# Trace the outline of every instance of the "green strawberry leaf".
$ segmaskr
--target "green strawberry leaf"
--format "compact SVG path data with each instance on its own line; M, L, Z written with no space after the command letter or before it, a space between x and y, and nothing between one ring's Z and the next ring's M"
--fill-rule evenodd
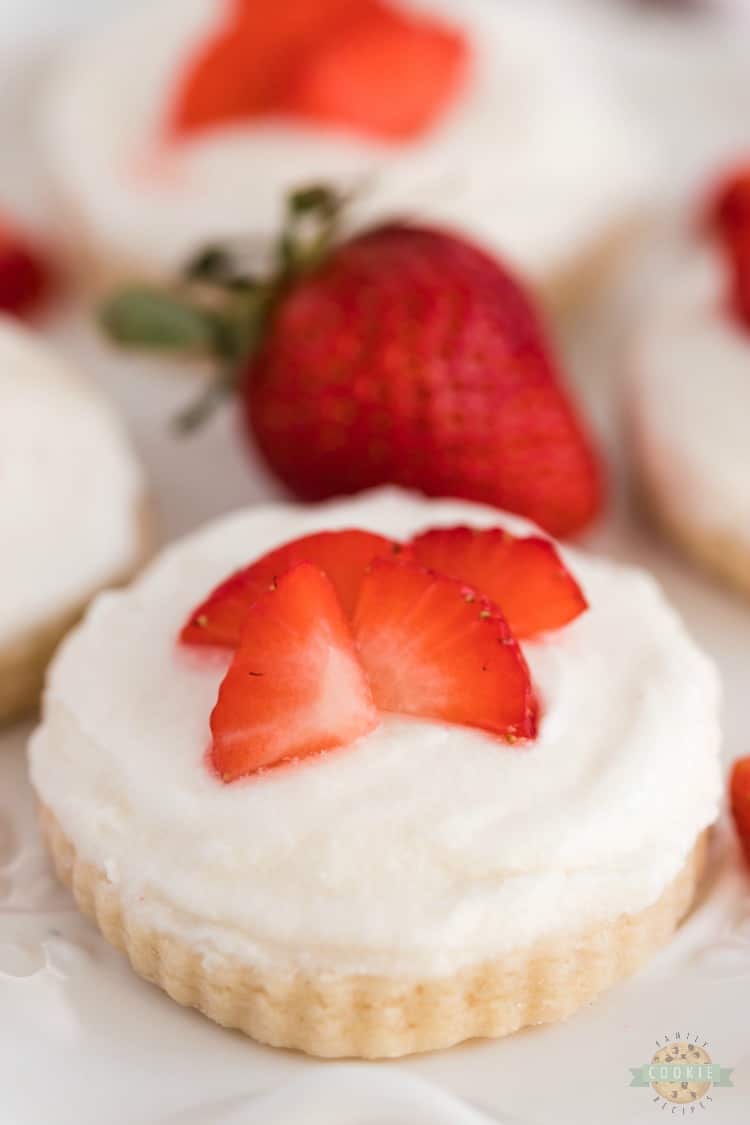
M132 286L115 293L99 309L99 322L112 339L121 344L163 350L200 353L216 353L224 350L225 325L222 318L215 312L201 307L177 294L142 286Z

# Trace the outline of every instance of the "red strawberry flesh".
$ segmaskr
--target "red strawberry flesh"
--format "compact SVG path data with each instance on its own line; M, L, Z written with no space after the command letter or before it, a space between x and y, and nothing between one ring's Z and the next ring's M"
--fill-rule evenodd
M573 534L592 519L602 505L602 473L596 454L564 390L534 308L521 287L497 262L466 241L441 231L391 224L368 232L341 245L319 270L298 281L278 305L271 330L247 365L244 387L247 422L270 466L296 495L311 501L391 482L435 496L457 496L525 515L554 535Z
M226 18L198 48L181 76L170 112L170 126L178 134L191 134L207 128L255 118L272 112L296 67L318 40L348 21L369 4L370 0L293 0L273 5L263 4L255 0L237 0L227 8Z
M750 755L735 761L730 778L730 806L741 845L746 859L750 864Z
M191 645L214 645L235 647L239 644L249 612L255 601L267 591L274 581L295 565L304 562L314 564L326 573L336 592L345 614L351 617L365 569L375 556L397 554L401 548L397 543L384 537L360 530L315 533L292 541L270 552L221 583L191 615L180 634L181 642Z
M738 167L725 177L714 192L709 205L709 222L724 239L731 240L738 236L742 237L750 228L750 165Z
M378 717L366 679L355 650L351 632L331 582L319 568L303 562L285 574L255 602L238 650L222 683L210 723L212 735L211 764L225 783L290 760L301 759L349 744L375 728Z
M462 35L431 17L408 12L382 0L289 0L272 6L252 0L235 0L225 20L189 61L170 110L169 125L180 136L211 127L276 115L289 115L318 126L344 127L388 140L412 137L427 128L451 99L464 72L468 50Z
M549 540L535 536L517 538L499 528L481 530L461 526L431 529L411 541L410 548L414 559L423 566L460 580L475 588L499 606L516 638L526 638L565 626L586 610L587 603L580 588L561 560L555 547Z
M725 178L713 195L708 210L708 223L719 239L731 272L731 280L728 294L730 309L737 320L745 329L750 328L750 166L745 166L737 169Z
M35 248L20 234L4 224L0 222L0 311L19 317L24 317L34 312L47 294L50 287L50 277L47 267Z
M535 737L538 710L525 660L499 608L463 583L431 572L412 562L375 559L363 580L352 626L360 658L368 676L378 709L480 728L510 741Z
M468 47L460 34L425 17L408 16L385 3L371 3L356 21L319 44L291 78L289 88L279 105L280 110L317 123L330 123L387 140L407 140L425 131L451 101L460 87L468 61Z

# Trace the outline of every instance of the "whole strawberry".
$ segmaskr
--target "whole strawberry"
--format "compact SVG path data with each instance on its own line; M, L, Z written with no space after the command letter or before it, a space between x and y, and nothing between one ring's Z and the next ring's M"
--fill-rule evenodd
M225 358L224 384L237 386L246 423L274 472L302 499L316 500L389 482L436 495L449 495L491 504L526 515L554 534L574 533L592 519L602 503L602 476L594 448L566 393L533 305L516 279L485 253L451 233L392 222L345 241L336 240L341 201L324 188L311 188L291 197L289 224L279 243L277 271L271 279L256 280L236 273L233 254L217 248L205 252L189 267L188 278L197 288L166 294L135 288L117 295L103 310L104 325L119 342L214 350ZM201 417L201 408L189 412L189 425Z

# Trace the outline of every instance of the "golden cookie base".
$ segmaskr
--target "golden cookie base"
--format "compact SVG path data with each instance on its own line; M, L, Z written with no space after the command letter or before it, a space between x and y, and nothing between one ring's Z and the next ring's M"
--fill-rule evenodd
M688 518L684 519L669 506L662 504L654 489L649 489L645 500L650 515L656 524L679 549L705 572L710 574L726 585L750 597L750 548L730 533L711 531L693 525Z
M447 1047L474 1037L502 1037L524 1026L564 1019L622 978L634 973L667 941L692 904L705 862L707 832L700 834L683 869L652 906L634 915L625 915L596 930L555 937L496 960L469 967L447 977L420 979L265 969L224 954L212 953L209 960L179 936L143 926L138 908L125 901L101 869L80 859L51 810L42 806L40 822L60 880L71 889L82 912L95 921L105 938L128 956L137 974L158 985L180 1004L196 1008L221 1025L239 1029L264 1044L297 1049L319 1057L384 1058Z

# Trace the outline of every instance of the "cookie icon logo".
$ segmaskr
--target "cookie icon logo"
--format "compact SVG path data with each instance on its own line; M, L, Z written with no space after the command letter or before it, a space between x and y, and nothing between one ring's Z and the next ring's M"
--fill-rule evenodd
M713 1100L711 1092L714 1087L732 1087L731 1068L722 1067L712 1061L708 1042L698 1035L676 1033L656 1041L657 1049L650 1062L636 1068L631 1068L631 1086L651 1087L655 1096L653 1100L658 1106L695 1107L707 1108Z
M693 1069L678 1080L662 1079L651 1083L652 1089L664 1099L674 1104L684 1104L702 1100L710 1091L712 1084L711 1080L691 1078L689 1073L702 1074L713 1064L710 1056L704 1047L681 1040L656 1051L651 1064L661 1077L665 1066L671 1074L675 1064L692 1064Z

